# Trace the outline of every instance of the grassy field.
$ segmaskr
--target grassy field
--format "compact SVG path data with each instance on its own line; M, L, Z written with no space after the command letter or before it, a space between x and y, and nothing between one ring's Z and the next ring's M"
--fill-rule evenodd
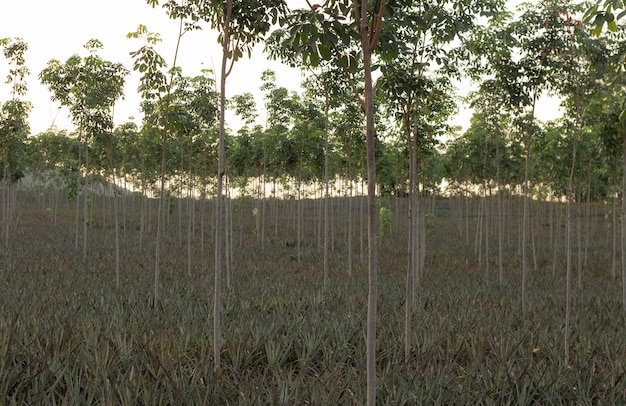
M102 210L103 200L94 200L94 215L89 230L87 261L82 259L82 242L75 248L72 203L61 203L52 215L48 202L23 194L17 226L11 229L9 248L2 248L0 283L0 404L157 404L318 405L363 404L365 400L365 329L367 280L365 264L360 261L359 222L355 222L353 277L347 274L346 201L334 200L335 220L329 292L323 293L322 256L318 246L317 202L306 201L303 244L299 255L293 245L295 234L289 203L267 204L263 247L258 241L254 201L241 202L234 214L234 259L231 269L232 285L223 298L222 368L215 372L212 360L212 207L207 206L204 246L199 241L200 225L195 224L191 273L187 272L186 213L178 217L176 204L170 216L163 252L160 308L152 309L154 221L140 249L138 203L126 202L122 234L121 288L114 288L114 230L109 208ZM517 203L508 203L505 285L498 284L495 229L492 224L488 274L484 254L479 264L475 251L476 211L471 211L467 229L458 227L454 201L441 199L429 220L426 263L414 309L411 359L404 360L404 303L406 248L404 203L387 203L393 214L390 234L381 238L380 301L378 328L378 404L622 404L626 402L626 335L619 283L611 278L606 217L599 207L592 217L591 234L582 287L576 290L573 305L571 364L564 365L565 252L558 252L555 275L547 211L536 217L535 228L537 268L531 270L528 313L521 314Z

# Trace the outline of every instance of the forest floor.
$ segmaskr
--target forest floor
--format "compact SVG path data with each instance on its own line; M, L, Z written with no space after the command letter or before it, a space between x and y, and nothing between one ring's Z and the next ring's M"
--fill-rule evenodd
M221 369L215 370L212 356L213 222L212 206L196 204L189 257L187 203L170 205L162 253L159 307L153 308L155 214L140 239L139 200L129 200L121 206L121 287L115 288L115 232L110 201L94 197L84 259L82 222L77 245L73 202L51 203L42 196L22 195L8 242L3 239L0 267L0 403L7 404L261 404L365 404L365 332L367 277L360 201L354 199L352 274L348 276L347 199L333 199L334 224L331 239L329 288L324 291L318 202L304 202L301 245L298 253L295 202L266 202L262 207L250 199L233 205L232 263L229 268L230 288L223 288ZM405 359L406 201L387 201L393 217L388 234L380 237L380 289L378 331L378 400L380 404L626 404L626 336L620 278L611 277L611 231L605 206L595 207L581 224L574 266L570 363L564 362L565 284L564 225L555 209L537 205L528 252L530 268L527 311L522 313L518 202L508 200L503 283L499 282L496 220L488 223L489 251L478 225L480 201L439 200L428 218L425 262L412 312L410 357Z

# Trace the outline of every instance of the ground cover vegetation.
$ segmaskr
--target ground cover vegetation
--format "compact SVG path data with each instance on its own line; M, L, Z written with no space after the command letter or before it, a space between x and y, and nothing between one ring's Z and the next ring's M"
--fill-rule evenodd
M51 61L37 77L51 90L51 98L69 108L76 129L29 134L26 45L21 39L1 39L9 92L0 112L2 179L0 319L0 389L5 403L240 404L397 404L438 403L529 404L616 403L625 402L626 228L626 137L622 112L624 35L613 14L623 5L602 2L596 7L551 1L523 4L514 13L501 2L330 1L292 10L283 1L149 1L180 22L177 48L189 30L218 29L223 55L219 77L208 71L189 77L174 59L169 64L158 52L160 35L141 25L127 37L141 46L132 55L140 80L142 121L114 126L112 113L130 70L98 56L104 44L94 39L85 44L86 55ZM233 64L257 43L264 43L269 56L308 72L301 92L287 90L273 71L258 73L264 116L251 92L226 98L226 81ZM463 131L447 124L456 109L454 79L471 79L478 89L465 100L475 109L470 125ZM537 100L546 93L563 100L563 118L548 123L536 119ZM232 109L245 124L234 134L225 123L225 110ZM610 33L596 37L606 23Z
M361 404L365 398L364 370L367 277L365 256L356 255L352 277L347 273L347 198L332 198L332 211L336 217L334 246L330 254L331 286L325 291L319 257L319 202L306 199L301 253L293 243L297 231L289 213L297 210L295 201L278 202L279 232L267 235L264 248L257 240L254 200L236 201L231 285L223 297L222 368L214 370L212 353L210 247L214 237L207 226L203 247L197 229L194 236L191 273L187 273L185 238L179 238L177 208L172 211L164 238L160 310L154 312L151 294L151 246L139 247L140 196L126 197L125 228L121 228L121 282L117 289L114 276L113 196L95 198L87 264L73 242L73 203L61 200L55 217L47 208L54 195L37 192L21 194L22 220L13 234L13 270L3 273L0 383L5 403L78 401L90 403L165 404ZM535 241L537 268L530 271L527 314L521 312L520 214L523 209L520 198L508 198L504 282L498 281L495 252L484 252L481 264L476 251L483 202L479 199L439 199L429 208L428 253L413 309L412 347L407 361L404 350L404 305L407 234L405 228L407 197L387 200L391 214L388 234L380 237L381 278L377 356L379 401L383 404L445 403L611 403L625 400L624 364L626 360L619 286L610 274L610 205L593 205L583 286L574 291L570 363L564 364L563 352L565 285L564 220L550 232L549 220L564 215L564 206L552 203L536 204ZM364 239L365 216L355 217L355 239ZM157 200L147 201L152 210L150 233L155 233ZM495 241L496 230L492 225L484 237ZM495 213L496 199L488 199L488 210ZM267 216L268 229L275 219ZM183 226L190 220L183 212Z

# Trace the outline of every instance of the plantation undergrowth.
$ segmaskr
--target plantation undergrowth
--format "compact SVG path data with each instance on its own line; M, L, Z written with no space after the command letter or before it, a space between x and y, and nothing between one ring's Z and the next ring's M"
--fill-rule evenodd
M153 244L146 243L140 251L132 216L123 241L121 289L115 290L112 230L93 225L87 262L74 246L72 216L61 213L56 226L32 202L11 234L11 268L3 267L0 283L0 392L4 404L233 404L242 405L275 404L363 404L365 400L365 361L366 273L356 254L354 276L348 277L342 237L332 252L331 288L323 292L320 256L311 242L298 260L290 255L295 248L284 244L285 236L267 239L263 248L257 245L252 217L243 237L232 265L232 285L223 298L222 367L216 371L212 361L212 261L209 237L203 250L196 246L192 275L186 272L186 249L173 230L167 237L161 285L161 305L152 309ZM548 263L532 274L527 314L521 314L519 265L513 254L508 258L504 286L499 285L494 264L489 275L478 265L470 247L449 243L457 231L453 219L442 212L438 214L428 238L428 258L414 308L411 356L407 363L404 358L404 275L406 263L406 241L399 230L383 238L381 246L378 340L378 400L380 404L617 404L626 402L626 338L619 287L600 266L585 269L584 288L577 290L574 297L571 361L565 366L563 341L565 290L564 269L552 276Z

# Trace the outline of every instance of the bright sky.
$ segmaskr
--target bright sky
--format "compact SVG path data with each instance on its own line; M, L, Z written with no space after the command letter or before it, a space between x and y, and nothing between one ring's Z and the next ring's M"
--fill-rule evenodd
M99 54L106 60L122 64L132 71L132 59L128 53L139 48L143 42L125 38L128 32L135 31L139 24L146 25L150 31L159 32L163 40L157 49L171 66L173 60L178 29L177 22L169 19L162 8L153 9L143 0L2 0L2 11L0 15L0 38L22 37L29 46L25 63L32 73L27 80L29 91L26 99L33 103L34 107L30 117L32 134L44 131L53 123L60 129L73 129L67 109L59 109L58 103L50 101L50 94L46 87L40 84L38 75L50 59L57 59L63 62L73 54L85 55L84 44L91 39L98 39L105 45ZM246 57L236 63L227 83L227 97L246 92L258 93L261 73L267 68L277 71L277 84L291 89L297 89L302 77L299 71L285 67L278 62L268 61L258 46L251 60ZM210 68L219 74L221 51L216 40L218 34L207 26L203 30L188 33L183 37L178 62L186 76L198 75L201 69ZM140 96L136 92L140 76L133 72L127 79L125 99L115 104L115 124L126 122L130 116L139 117ZM546 120L558 116L558 101L548 100L542 103L539 118ZM464 109L454 121L456 125L467 126L471 112ZM0 103L9 98L9 88L3 83L0 87ZM0 74L3 82L8 69L4 60L0 58ZM261 96L256 96L259 109L263 106ZM233 127L237 125L234 119L227 117ZM300 1L292 0L292 4L299 6Z
M57 59L63 62L73 54L86 55L83 45L90 39L99 39L105 47L99 53L104 59L122 64L132 71L132 59L129 54L143 45L141 40L125 38L127 33L136 30L139 24L146 25L149 31L160 33L163 40L156 48L171 67L173 61L178 30L178 23L168 18L162 8L153 9L143 0L2 0L2 11L0 15L0 38L22 37L29 47L25 62L31 73L27 80L29 91L26 99L33 103L34 107L30 117L31 128L33 135L46 130L53 122L61 129L73 129L67 108L59 109L58 103L51 101L48 89L39 82L38 76L50 59ZM284 66L277 62L267 61L261 47L257 47L251 60L246 57L236 63L227 83L227 96L248 92L258 92L261 74L266 68L277 71L277 85L296 90L302 79L299 71ZM207 26L202 30L185 34L181 43L177 65L182 67L184 76L198 75L202 69L212 69L219 75L221 59L221 50L217 41L217 32ZM115 120L117 124L124 122L131 116L140 117L139 107L141 99L136 90L139 83L139 75L133 72L127 78L124 100L117 102L115 109ZM4 59L0 55L0 72L2 84L0 88L0 103L8 99L9 89L3 82L8 69ZM263 106L260 95L257 101L259 109Z

